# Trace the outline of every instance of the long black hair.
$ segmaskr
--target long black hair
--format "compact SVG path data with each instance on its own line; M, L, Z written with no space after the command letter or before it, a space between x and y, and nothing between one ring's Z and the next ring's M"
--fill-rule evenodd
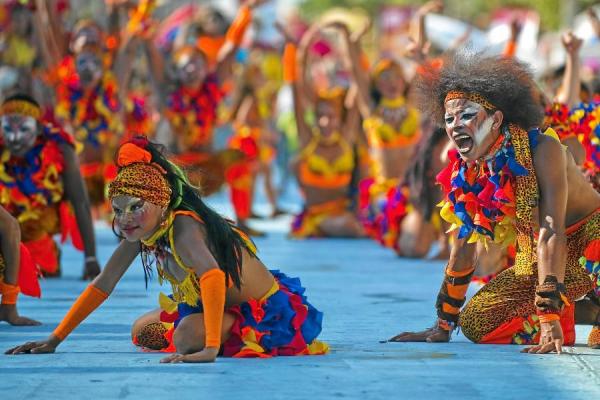
M237 229L232 221L227 220L205 204L200 194L199 188L191 185L185 173L177 166L166 158L163 153L165 147L149 142L145 136L136 136L130 141L148 151L152 156L152 162L162 167L166 172L166 178L172 191L169 209L191 211L195 213L202 219L206 234L206 243L211 253L226 276L227 285L231 279L238 290L241 286L243 251L245 248L252 256L256 257L254 251L249 247L254 245L249 238L244 235ZM151 272L151 265L148 261L147 255L142 255L146 280ZM163 241L162 245L167 246L167 242Z

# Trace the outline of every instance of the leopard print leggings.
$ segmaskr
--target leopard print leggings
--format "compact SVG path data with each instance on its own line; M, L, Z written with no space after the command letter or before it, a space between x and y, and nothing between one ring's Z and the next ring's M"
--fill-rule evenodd
M480 290L467 304L460 313L459 323L463 334L473 342L478 343L487 335L503 324L520 317L526 318L536 312L534 304L535 288L537 281L537 264L533 263L533 275L517 275L513 267L502 272ZM567 288L567 296L572 303L593 289L594 285L587 272L579 263L579 259L590 242L595 239L600 239L600 211L597 211L587 218L584 223L571 232L567 231L567 261L565 275L565 284Z

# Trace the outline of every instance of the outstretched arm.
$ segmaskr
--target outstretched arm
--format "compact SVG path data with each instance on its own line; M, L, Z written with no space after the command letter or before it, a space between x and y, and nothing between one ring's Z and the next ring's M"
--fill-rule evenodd
M561 143L548 136L542 136L536 147L534 157L534 165L535 171L543 171L536 174L540 191L539 214L539 224L540 228L537 246L538 280L539 284L536 288L535 304L541 324L541 333L539 345L525 349L524 352L537 353L561 352L564 339L560 321L561 306L565 303L564 290L564 282L567 254L565 227L568 188L567 177L567 154Z
M404 332L390 339L390 341L399 342L446 342L450 340L450 335L452 331L456 326L461 308L465 301L465 296L474 270L476 245L472 243L467 243L467 238L459 239L455 238L448 264L446 268L443 282L437 298L436 304L438 320L434 326L424 331L418 332Z
M132 242L122 241L115 251L102 271L83 292L74 303L65 317L48 339L36 342L29 342L12 348L6 351L5 354L20 354L29 353L34 354L49 353L53 353L61 342L90 314L103 303L113 290L116 285L140 251L140 246L139 242Z
M96 252L95 237L88 196L83 179L80 173L79 164L73 148L69 145L61 145L61 148L65 162L65 169L63 177L66 197L73 207L77 223L82 237L85 256L85 264L84 268L83 279L92 279L100 273L100 269L96 257Z

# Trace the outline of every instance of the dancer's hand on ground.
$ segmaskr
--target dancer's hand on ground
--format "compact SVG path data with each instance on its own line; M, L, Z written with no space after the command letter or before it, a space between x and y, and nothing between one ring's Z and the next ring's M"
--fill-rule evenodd
M207 347L199 352L188 354L173 354L164 358L159 362L164 363L207 363L214 362L218 354L219 348Z
M17 326L34 326L41 325L40 322L32 319L21 316L19 316L16 305L10 305L4 304L0 306L0 321L5 321L12 325Z
M85 262L83 274L82 279L85 280L90 280L94 279L97 275L99 275L101 271L98 263L97 260L91 260Z
M417 332L404 332L397 335L388 340L390 342L427 342L431 343L440 342L449 342L450 338L450 332L442 329L436 325L423 331Z
M561 355L564 338L560 321L553 321L548 323L541 323L541 328L540 341L538 345L526 348L522 351L523 353L544 354L555 352Z
M59 339L51 336L51 338L42 341L32 342L28 342L22 345L14 347L6 351L5 354L9 355L26 354L41 354L54 353L60 341Z

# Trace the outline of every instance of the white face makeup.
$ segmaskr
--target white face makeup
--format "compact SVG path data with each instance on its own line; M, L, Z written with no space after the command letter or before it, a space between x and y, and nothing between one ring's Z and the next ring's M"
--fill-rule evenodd
M494 115L489 115L486 109L479 104L465 99L453 99L445 103L446 112L445 117L446 132L464 160L475 160L484 156L489 149L493 144L499 134L498 130L493 129L495 119Z
M124 236L126 240L134 242L149 237L157 228L160 223L163 210L158 206L136 197L126 196L115 196L112 200L112 207L115 215L114 218L115 223L119 230Z
M0 124L1 124L4 143L11 153L16 156L24 156L35 144L38 134L38 125L36 120L32 117L15 114L11 114L2 116Z

